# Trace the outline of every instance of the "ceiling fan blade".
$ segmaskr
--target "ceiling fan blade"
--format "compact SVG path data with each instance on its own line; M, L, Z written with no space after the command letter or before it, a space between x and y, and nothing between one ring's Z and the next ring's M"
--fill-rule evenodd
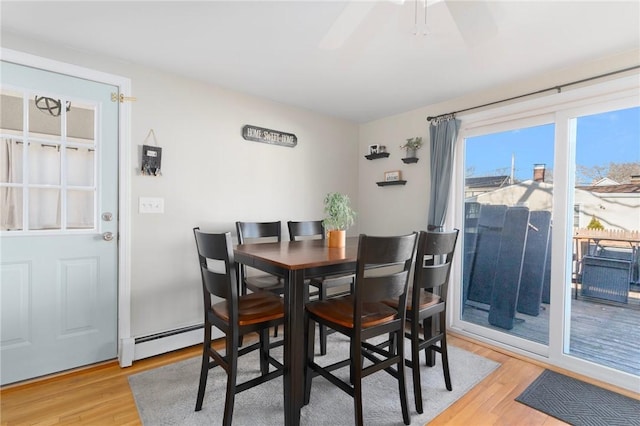
M449 1L445 1L450 13L458 28L459 32L467 45L472 46L480 44L498 34L498 27L489 6L488 2L482 1Z
M359 1L355 2L348 2L343 10L334 22L319 44L319 48L325 50L334 50L340 48L355 31L365 19L376 3L372 1L363 2Z

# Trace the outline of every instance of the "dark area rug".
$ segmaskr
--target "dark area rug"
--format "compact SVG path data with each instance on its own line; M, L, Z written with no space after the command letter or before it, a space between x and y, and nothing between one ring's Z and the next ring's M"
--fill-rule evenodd
M585 425L627 426L636 425L640 426L640 401L616 393L546 369L523 393L516 398L517 401L565 422L578 426Z

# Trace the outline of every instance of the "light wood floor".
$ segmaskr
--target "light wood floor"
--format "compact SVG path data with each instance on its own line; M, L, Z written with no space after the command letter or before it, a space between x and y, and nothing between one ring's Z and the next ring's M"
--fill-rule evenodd
M96 425L139 425L140 421L135 404L127 379L129 375L199 355L200 347L192 347L167 354L135 362L132 367L121 369L115 361L31 382L5 387L0 390L0 421L2 425L36 424L41 425L75 424ZM564 423L521 404L513 400L546 368L543 364L529 362L507 353L502 353L478 343L449 334L451 344L501 363L499 368L430 423L430 425L559 425ZM556 370L637 399L640 397L632 392L595 382L565 371Z

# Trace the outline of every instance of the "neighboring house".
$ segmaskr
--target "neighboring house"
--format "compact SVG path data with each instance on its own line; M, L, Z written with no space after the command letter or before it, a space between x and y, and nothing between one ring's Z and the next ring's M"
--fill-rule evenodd
M574 227L585 228L593 216L597 217L605 229L628 230L640 230L640 182L636 179L627 184L619 184L609 179L605 185L603 180L591 186L580 186L575 188L574 205ZM532 180L528 180L466 198L467 202L477 202L481 204L489 204L520 205L527 206L531 210L552 210L553 184ZM472 193L472 189L466 190L467 193Z
M623 184L584 186L576 187L574 204L575 208L575 215L578 222L575 226L586 227L593 216L597 217L601 224L607 229L632 230L640 230L640 182L633 179L631 183Z

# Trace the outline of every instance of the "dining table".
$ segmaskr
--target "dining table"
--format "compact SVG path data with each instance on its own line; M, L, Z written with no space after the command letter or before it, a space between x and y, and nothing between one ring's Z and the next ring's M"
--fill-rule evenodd
M283 355L284 359L284 424L288 426L296 426L300 424L300 412L303 405L304 387L304 378L306 363L304 356L305 335L304 318L305 304L308 300L309 290L305 280L316 277L345 273L354 273L356 268L358 245L358 237L348 237L344 248L329 248L325 240L309 240L248 244L239 244L234 247L235 262L278 276L284 280L284 302L285 310Z

